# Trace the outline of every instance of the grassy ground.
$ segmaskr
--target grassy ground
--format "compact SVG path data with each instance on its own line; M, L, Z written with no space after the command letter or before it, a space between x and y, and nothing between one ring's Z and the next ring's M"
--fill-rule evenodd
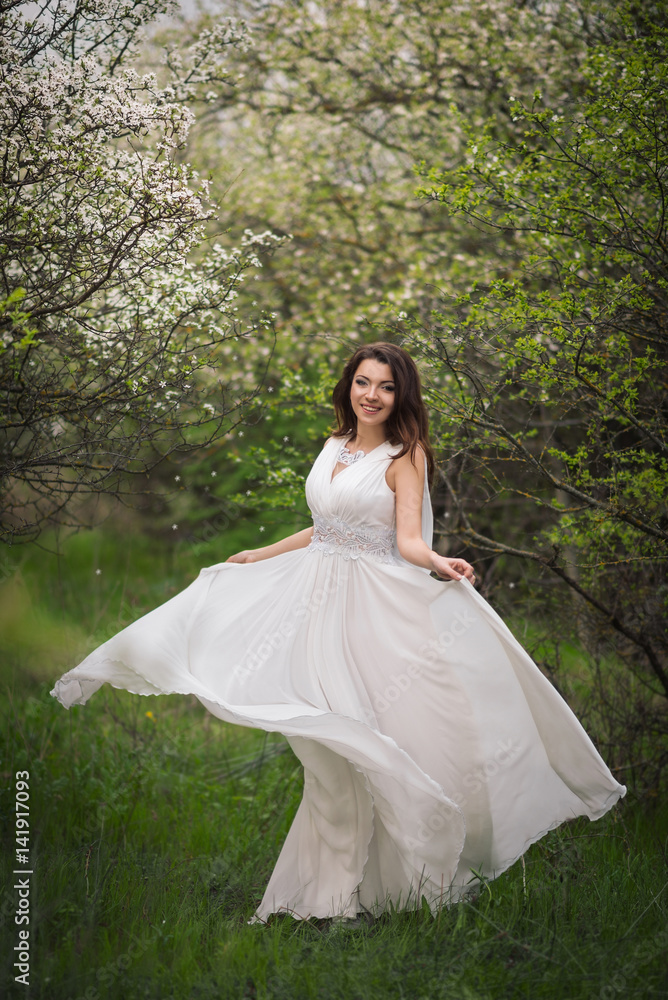
M520 863L469 900L433 917L427 912L393 914L357 928L281 918L267 927L247 924L260 898L301 795L301 770L282 738L228 726L209 716L193 698L139 698L105 687L86 706L66 711L47 694L56 675L74 661L75 651L115 629L126 612L159 603L148 553L139 553L129 573L112 572L117 556L100 542L97 554L82 544L62 572L24 562L21 581L12 576L3 593L2 738L3 887L0 901L3 995L49 1000L244 998L311 998L436 1000L440 998L585 998L668 997L668 874L666 870L668 811L660 800L650 807L626 800L602 821L569 823L534 845ZM14 983L17 889L13 889L15 773L29 771L30 841L30 987ZM167 587L183 585L178 572L165 566L161 578ZM95 575L98 562L111 571Z

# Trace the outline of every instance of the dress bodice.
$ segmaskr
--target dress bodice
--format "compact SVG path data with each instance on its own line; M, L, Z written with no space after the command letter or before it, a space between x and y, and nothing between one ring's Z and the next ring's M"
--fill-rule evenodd
M347 558L357 558L362 555L387 563L405 563L396 548L395 495L386 482L386 470L401 448L386 441L371 451L360 460L346 466L333 477L342 438L330 438L316 460L306 481L306 498L314 520L314 538L311 546L329 554L337 553ZM422 536L431 549L432 541L433 519L426 475L422 507Z

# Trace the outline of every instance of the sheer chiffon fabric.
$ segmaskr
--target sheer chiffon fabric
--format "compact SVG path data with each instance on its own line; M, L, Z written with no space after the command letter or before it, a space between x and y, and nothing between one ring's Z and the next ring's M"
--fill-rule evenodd
M84 703L104 682L141 695L171 693L195 694L212 714L228 722L283 733L305 768L303 797L255 917L263 921L273 912L288 912L297 918L351 916L361 911L420 905L424 897L433 909L456 900L482 876L493 879L506 869L538 838L565 820L582 815L597 820L624 794L573 713L489 605L467 581L442 582L403 560L396 549L394 495L384 476L396 450L387 442L333 476L340 440L329 439L306 480L306 497L314 519L314 539L308 547L252 564L224 563L205 568L189 587L109 640L56 682L52 693L66 707ZM432 514L426 486L423 501L423 536L431 546Z

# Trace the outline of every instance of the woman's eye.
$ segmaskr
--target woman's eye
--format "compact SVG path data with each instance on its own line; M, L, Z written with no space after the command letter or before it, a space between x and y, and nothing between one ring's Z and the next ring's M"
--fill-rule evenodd
M355 379L355 383L360 387L367 388L369 384L364 380L359 378ZM394 392L395 388L393 384L379 386L384 391Z

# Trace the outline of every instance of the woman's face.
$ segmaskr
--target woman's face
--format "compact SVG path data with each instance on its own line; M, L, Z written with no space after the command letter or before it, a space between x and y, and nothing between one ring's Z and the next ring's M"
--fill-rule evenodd
M365 359L359 365L353 378L350 393L351 404L359 426L373 427L383 425L387 420L394 407L395 399L395 386L390 366L373 359Z

